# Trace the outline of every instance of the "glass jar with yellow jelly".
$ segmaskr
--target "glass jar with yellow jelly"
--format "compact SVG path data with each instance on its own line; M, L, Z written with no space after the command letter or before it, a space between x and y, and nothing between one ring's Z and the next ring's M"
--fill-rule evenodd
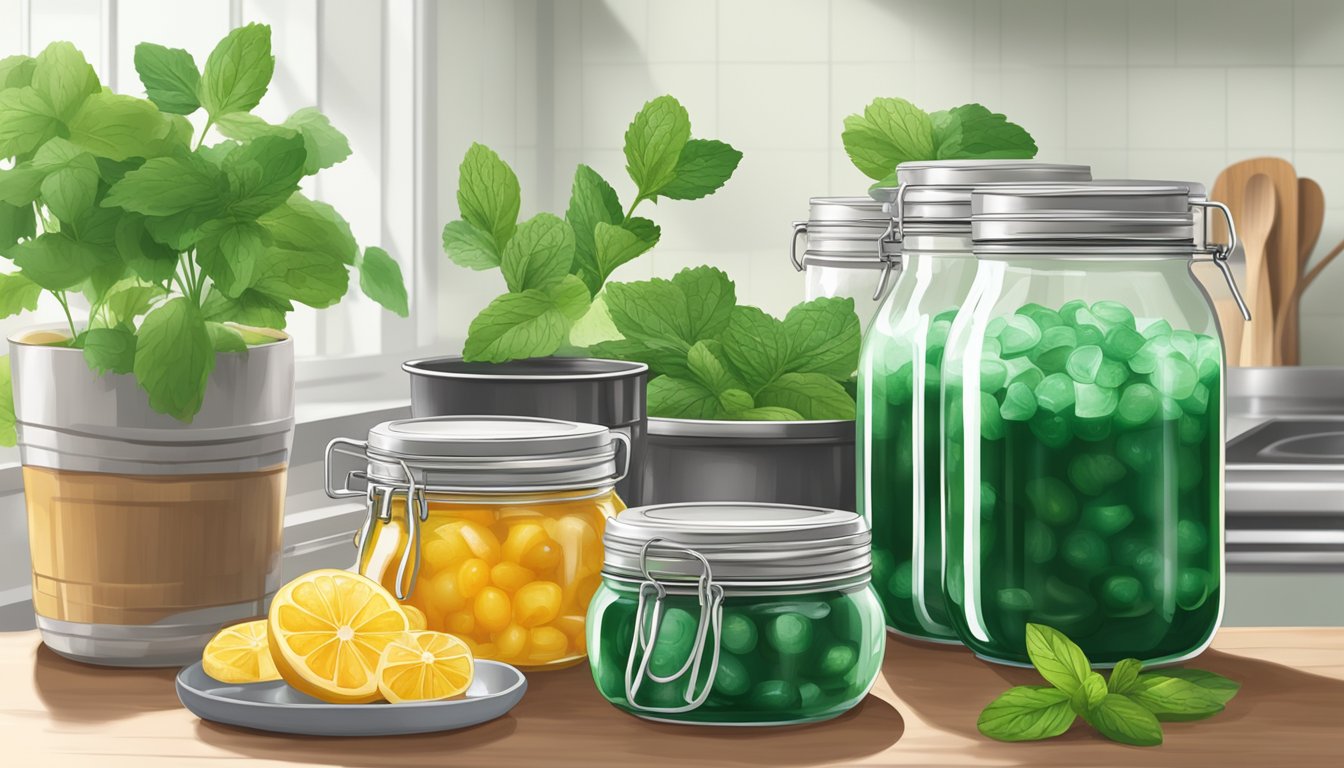
M629 454L627 438L602 426L538 418L498 416L452 416L383 422L370 430L367 442L339 439L327 447L327 493L335 498L358 496L367 499L369 517L356 539L359 572L383 584L408 610L415 623L421 613L427 628L461 636L477 657L502 661L527 669L567 666L585 659L585 618L589 601L600 584L603 561L602 539L607 520L625 507L613 488L625 473ZM354 455L367 461L366 469L349 472L343 482L332 482L334 454ZM350 487L362 479L367 488Z

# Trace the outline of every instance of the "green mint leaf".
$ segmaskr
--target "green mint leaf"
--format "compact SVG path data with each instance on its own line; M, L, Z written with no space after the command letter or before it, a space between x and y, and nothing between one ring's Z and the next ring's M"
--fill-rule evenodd
M287 300L272 297L255 290L248 290L236 299L227 298L221 291L211 289L207 295L202 307L202 313L207 321L230 322L248 326L281 329L285 329L287 313L293 311L293 304Z
M576 256L575 263L578 273L587 282L591 292L595 294L601 287L600 281L594 281L597 274L595 231L598 224L620 224L624 217L616 191L592 168L581 164L576 169L565 219L574 229Z
M137 214L126 212L118 216L114 239L117 251L130 269L143 280L153 283L163 283L171 279L179 263L179 251L155 240L146 228L146 220Z
M855 419L856 408L855 401L842 385L834 379L820 373L784 373L762 388L755 396L755 402L761 406L775 406L787 408L810 420L831 419Z
M21 273L0 273L0 318L5 318L36 309L42 288Z
M217 116L214 121L215 128L224 136L237 142L249 141L264 136L275 136L288 137L297 135L296 131L282 126L273 125L264 119L249 112L241 111Z
M670 183L677 178L677 164L682 151L690 137L690 122L686 109L672 96L661 96L645 104L627 129L624 139L624 152L627 162L627 172L637 186L639 199L653 199Z
M110 188L102 203L104 207L118 207L148 216L165 217L197 209L218 206L226 191L226 183L222 173L215 166L194 154L180 157L166 157L150 159L138 169L126 173L124 177Z
M1003 114L994 113L980 104L971 103L933 115L935 155L937 159L1028 159L1036 156L1037 146L1028 132L1022 127L1008 121Z
M1081 685L1070 696L1070 702L1074 712L1085 717L1092 708L1101 703L1108 693L1106 681L1100 673L1091 672L1082 679Z
M818 373L840 380L849 378L857 368L861 342L860 324L851 298L823 297L797 305L790 310L783 321L785 334L790 341L791 349L787 370L802 373Z
M99 169L93 155L77 147L65 139L53 138L38 149L33 159L33 167L43 170L47 174L41 185L41 195L48 209L60 219L68 222L77 220L93 207L100 180Z
M1142 674L1140 678L1162 677L1175 678L1193 683L1217 698L1220 703L1225 705L1235 696L1241 687L1239 683L1223 676L1203 670L1183 668L1166 668L1154 672Z
M324 252L337 256L343 264L354 265L359 255L359 248L348 223L333 207L325 203L311 200L300 193L295 193L284 203L259 217L258 221L268 232L272 243L279 247L295 250L311 250Z
M717 345L707 341L699 341L687 352L687 363L690 374L700 383L712 392L719 394L730 390L743 391L745 387L722 362L716 353ZM746 408L753 407L749 403Z
M1115 665L1110 674L1108 682L1108 690L1113 693L1125 694L1130 692L1135 686L1142 668L1142 664L1138 659L1123 659Z
M247 344L242 334L236 329L211 321L206 321L205 326L211 342L212 349L217 353L240 352L247 353Z
M298 131L302 138L306 154L304 169L305 175L312 175L323 169L334 166L351 156L351 150L347 137L332 125L329 119L315 108L308 107L298 110L284 121L283 126Z
M31 86L0 91L0 156L12 157L30 154L36 148L65 129L62 122L50 104Z
M715 392L699 381L663 375L650 380L647 389L647 404L649 415L662 418L722 419L751 408L752 400L749 394L739 389L731 389Z
M790 341L782 322L755 307L739 306L733 309L721 339L724 356L738 373L750 392L757 393L785 372L790 359Z
M677 348L685 351L698 341L716 337L725 329L736 302L734 285L724 272L710 267L682 270L670 280L656 279L630 283L615 283L605 286L605 302L614 324L625 338L651 345Z
M586 286L576 276L569 275L548 290L530 289L497 297L471 323L463 354L468 361L499 362L553 354L564 343L571 325L588 310L590 299Z
M1127 695L1132 700L1151 712L1160 720L1182 721L1202 719L1223 711L1224 704L1219 695L1188 680L1175 677L1166 677L1158 672L1140 677Z
M83 356L90 369L99 374L111 373L127 374L132 372L136 355L137 339L135 334L130 328L122 326L103 328L92 328L84 334Z
M23 55L14 55L0 59L0 90L25 87L31 85L33 76L36 66L36 59L32 57Z
M735 285L725 272L708 266L680 270L671 280L672 285L679 289L683 297L687 322L683 339L689 343L703 339L716 338L726 329L737 301Z
M348 290L349 277L347 268L336 255L318 251L286 249L272 246L268 249L254 270L251 288L272 298L298 302L316 308L323 308L336 304Z
M23 275L45 289L56 291L70 289L90 278L96 269L107 261L117 258L115 254L87 243L77 241L62 233L46 233L15 246L9 250L16 265L20 267Z
M451 260L460 266L480 271L500 266L501 260L500 252L492 235L481 230L465 220L457 220L448 222L443 231L443 248Z
M482 144L473 144L468 150L459 168L458 205L463 219L493 238L497 252L502 253L516 229L521 197L518 180L512 169L492 150Z
M260 263L267 257L267 232L261 225L253 221L228 221L213 223L205 228L196 249L196 260L202 270L226 296L235 298L251 286L253 277Z
M198 89L200 74L194 59L190 53L182 49L170 48L147 42L137 44L134 50L134 66L146 91L147 98L165 113L188 115L199 109Z
M306 155L302 138L298 136L267 135L259 137L242 145L226 157L222 167L228 182L230 201L228 207L232 214L239 217L256 218L283 204L299 190L299 182L302 177Z
M85 59L82 53L69 42L60 41L51 43L37 56L30 86L51 105L53 114L62 121L68 121L81 106L86 98L101 91L101 87L94 69Z
M1153 714L1124 695L1109 693L1097 704L1089 710L1087 721L1104 736L1114 741L1135 746L1153 746L1161 744L1163 740L1161 725Z
M664 343L654 343L621 339L602 341L589 345L589 354L595 357L643 363L648 366L650 379L665 374L684 379L690 379L687 357L688 350L682 346Z
M614 225L599 221L594 232L596 247L594 262L596 273L591 281L584 279L590 288L600 288L617 268L651 249L656 244L659 232L656 226L653 227L653 240L647 240L624 224Z
M932 122L928 114L909 102L898 98L877 98L865 108L863 115L851 115L845 119L842 140L846 152L859 170L874 180L881 180L893 173L897 165L905 161L933 159L934 155Z
M198 89L198 97L201 104L212 118L229 113L250 111L256 107L266 92L274 72L275 60L271 50L271 31L269 25L249 24L233 30L217 45L207 59Z
M409 312L407 291L399 264L384 250L377 247L370 247L364 253L357 264L360 276L360 286L365 295L372 299L380 305L401 317L407 317Z
M568 275L574 260L574 235L570 226L563 220L549 213L540 213L520 225L503 250L501 261L501 270L510 291L519 292L529 289L547 289L557 284Z
M168 119L150 102L129 96L100 92L88 97L77 112L68 122L69 140L96 155L118 161L134 157L153 157L167 154L181 142L175 140L177 123Z
M1033 665L1046 681L1070 695L1079 690L1091 673L1090 664L1081 649L1060 632L1044 625L1028 623L1026 629L1026 650Z
M683 200L700 199L716 191L724 185L733 174L742 158L742 153L725 143L713 140L689 139L683 148L677 162L673 179L661 188L657 194L670 199Z
M139 384L148 394L151 408L189 423L201 407L210 373L215 366L215 353L200 309L186 297L178 296L157 307L146 315L139 329L133 370Z
M977 726L982 734L995 740L1011 742L1049 739L1065 733L1077 718L1070 707L1068 694L1058 689L1045 686L1018 686L1008 690L985 707L978 719Z
M45 172L35 167L29 162L7 169L0 169L0 202L17 207L31 207L31 203L39 196L42 182L45 178Z
M8 355L2 355L0 359L0 446L11 447L17 445L17 439L13 398L11 363Z
M739 412L733 415L735 419L749 421L797 421L804 420L802 416L793 410L776 406L762 406Z
M9 258L9 250L21 240L36 237L36 217L32 205L15 206L4 202L0 202L0 254Z
M134 319L148 312L155 300L166 293L160 285L145 282L136 278L127 278L116 283L105 293L103 301L103 310L106 314L106 326L113 327L120 325L131 325Z

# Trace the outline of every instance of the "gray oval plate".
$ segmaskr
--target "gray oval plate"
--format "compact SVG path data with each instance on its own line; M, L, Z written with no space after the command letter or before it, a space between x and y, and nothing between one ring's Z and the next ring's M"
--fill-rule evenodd
M176 689L182 705L202 719L231 725L281 733L322 736L370 736L412 734L460 729L492 720L509 712L521 699L527 688L526 679L518 669L500 662L480 660L475 662L475 677L464 698L444 701L364 704L330 704L310 697L279 681L239 685L219 682L208 676L199 662L183 669L176 678Z

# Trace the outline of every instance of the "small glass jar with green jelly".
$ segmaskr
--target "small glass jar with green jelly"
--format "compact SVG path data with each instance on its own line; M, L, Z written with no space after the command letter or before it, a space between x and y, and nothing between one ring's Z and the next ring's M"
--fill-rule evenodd
M645 719L712 725L782 725L827 720L848 711L866 696L879 673L886 641L881 608L870 585L870 535L862 518L851 512L785 505L718 502L653 506L626 510L607 522L603 582L588 606L587 645L592 676L601 694L616 707Z
M1223 348L1212 307L1190 271L1195 260L1210 260L1221 269L1237 301L1242 301L1225 263L1230 247L1203 243L1203 209L1227 210L1204 201L1200 186L1174 182L1096 182L1087 184L977 190L973 195L973 248L980 263L967 305L949 335L944 367L947 546L946 589L958 635L975 653L994 662L1026 663L1025 624L1046 624L1068 635L1100 667L1131 657L1153 664L1192 658L1208 645L1220 620L1223 601Z
M874 587L882 603L888 628L899 634L935 642L956 642L944 597L941 492L940 366L948 332L970 289L976 266L970 242L970 199L972 187L1011 183L1090 180L1088 167L1008 160L954 160L904 163L896 168L900 187L875 189L874 195L886 198L892 217L891 237L898 245L903 268L865 337L859 369L858 395L859 508L869 521L873 532Z

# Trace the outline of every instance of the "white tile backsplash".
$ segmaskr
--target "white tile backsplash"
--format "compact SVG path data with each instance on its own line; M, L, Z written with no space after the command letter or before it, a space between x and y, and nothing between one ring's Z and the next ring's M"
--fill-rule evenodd
M861 194L870 182L846 158L840 139L844 119L878 96L901 96L931 111L975 100L1029 128L1044 159L1091 164L1097 177L1181 178L1211 183L1227 163L1264 154L1285 157L1323 185L1329 208L1319 256L1344 234L1344 43L1344 0L661 0L482 0L452 3L440 54L441 126L441 209L451 215L457 163L470 140L485 141L515 162L524 181L525 209L564 212L576 163L585 162L604 174L627 203L632 193L620 151L627 122L648 98L671 92L689 108L695 136L729 141L746 155L728 186L705 200L642 204L639 211L664 227L658 250L622 269L621 279L671 274L702 262L721 266L736 279L741 297L780 313L802 296L802 282L786 263L790 221L805 217L810 196ZM1307 361L1344 364L1344 309L1330 298L1344 292L1344 266L1330 269L1304 302ZM451 317L468 317L495 289L490 276L440 270ZM496 22L514 19L511 33ZM528 177L548 188L530 190Z

